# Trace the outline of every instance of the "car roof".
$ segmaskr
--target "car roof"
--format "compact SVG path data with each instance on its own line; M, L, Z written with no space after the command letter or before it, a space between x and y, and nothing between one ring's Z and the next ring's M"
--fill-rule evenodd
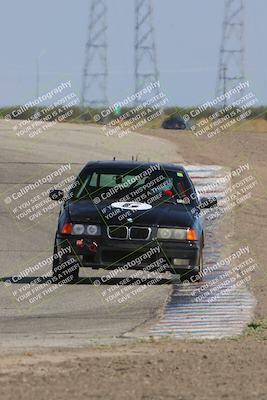
M150 162L126 160L100 160L96 161L91 161L86 164L85 168L100 167L111 168L111 169L115 167L118 169L120 168L125 169L125 168L130 170L130 169L134 168L143 167L148 168L152 166L157 166L159 165L162 169L175 171L180 170L186 172L185 168L181 165L172 163L166 163Z
M184 120L181 116L177 115L172 115L174 116L171 116L165 119L167 120L164 121L175 121L184 122Z

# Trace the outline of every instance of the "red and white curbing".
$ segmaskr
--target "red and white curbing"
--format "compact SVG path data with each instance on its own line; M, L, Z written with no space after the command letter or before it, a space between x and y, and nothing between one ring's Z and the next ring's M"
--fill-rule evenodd
M196 301L195 289L204 284L203 283L191 283L188 285L178 284L174 284L172 294L165 308L163 317L149 332L150 336L157 337L169 336L182 339L197 339L205 338L212 339L236 336L240 334L252 318L255 305L255 300L249 290L246 286L234 287L227 293L219 296L211 302L205 301ZM201 190L203 195L211 196L214 195L219 199L218 205L220 206L220 201L223 197L223 193L231 183L230 181L221 183L217 185L214 191L210 190L211 185L226 174L228 170L219 166L188 166L187 169L197 189ZM208 223L206 227L206 242L204 256L204 267L211 266L220 260L220 252L222 244L216 228L216 223ZM229 269L226 265L204 277L204 283L210 281ZM209 186L208 191L202 191L206 184Z

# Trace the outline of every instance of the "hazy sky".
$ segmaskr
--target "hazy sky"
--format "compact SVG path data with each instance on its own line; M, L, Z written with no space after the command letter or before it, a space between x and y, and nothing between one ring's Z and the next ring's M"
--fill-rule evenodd
M44 93L58 85L63 80L71 80L75 92L80 95L83 62L89 12L89 0L68 1L64 0L13 0L2 2L0 31L1 35L1 57L0 70L1 106L25 103L35 97L36 87L35 72L36 58L40 55L40 93ZM153 0L156 41L160 79L163 87L171 103L183 106L199 104L214 97L219 50L221 36L224 0ZM109 8L108 13L108 39L109 49L108 60L109 72L108 95L110 103L134 92L133 56L134 30L134 0L107 0ZM266 49L267 27L266 21L267 13L267 0L245 0L246 8L246 75L260 103L267 104L267 53Z

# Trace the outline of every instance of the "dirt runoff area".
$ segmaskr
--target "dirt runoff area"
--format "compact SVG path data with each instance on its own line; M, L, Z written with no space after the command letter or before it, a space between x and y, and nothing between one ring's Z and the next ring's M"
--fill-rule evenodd
M253 188L251 197L235 207L235 229L231 234L237 248L241 245L248 245L259 267L252 276L251 287L258 302L254 322L243 336L227 340L187 341L176 341L169 339L158 341L153 340L121 345L94 347L72 351L57 351L42 353L27 353L2 357L0 363L1 398L6 399L98 399L189 400L196 399L201 400L218 399L267 400L267 394L267 314L266 247L266 220L267 212L266 203L267 171L266 167L267 133L256 133L240 129L211 139L196 137L190 132L151 130L142 131L146 135L151 135L156 139L162 137L167 138L175 144L178 153L189 163L212 164L225 165L235 170L241 165L249 164L250 172L258 181ZM233 177L233 183L239 181L240 177Z

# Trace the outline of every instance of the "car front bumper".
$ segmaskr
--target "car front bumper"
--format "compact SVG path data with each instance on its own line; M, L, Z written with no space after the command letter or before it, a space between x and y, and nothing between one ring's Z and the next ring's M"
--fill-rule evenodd
M56 239L57 251L64 254L65 258L73 257L79 261L81 267L85 267L111 269L115 269L119 267L130 269L143 269L147 266L151 266L152 270L157 270L159 266L159 262L165 265L165 271L175 272L179 271L198 270L201 250L201 245L199 241L188 241L184 242L172 241L163 241L153 240L149 242L145 240L125 240L109 239L108 237L94 238L96 239L80 236L71 236L57 235Z

